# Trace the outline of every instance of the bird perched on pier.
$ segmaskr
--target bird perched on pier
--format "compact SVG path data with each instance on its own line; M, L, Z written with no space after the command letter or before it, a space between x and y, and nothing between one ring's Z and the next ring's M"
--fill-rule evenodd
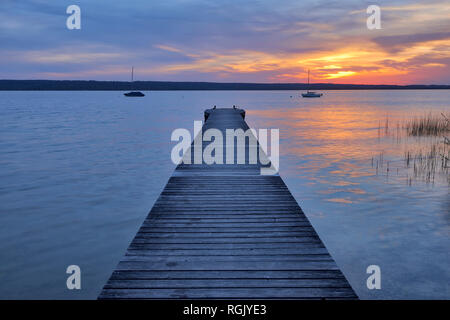
M216 105L214 105L213 109L216 109Z

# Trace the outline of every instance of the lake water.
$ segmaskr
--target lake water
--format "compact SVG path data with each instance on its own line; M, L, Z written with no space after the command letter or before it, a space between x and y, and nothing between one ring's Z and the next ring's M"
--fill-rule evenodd
M326 91L321 99L303 99L294 91L196 91L148 92L145 98L127 99L120 92L0 92L0 299L95 299L128 246L176 166L170 160L172 130L179 128L193 129L193 120L203 120L203 110L214 105L221 107L239 106L247 110L246 121L253 128L280 128L280 174L360 298L367 299L450 299L450 200L448 175L438 171L431 181L415 175L413 167L406 167L405 152L425 153L432 143L440 144L438 138L414 138L405 136L400 124L414 116L450 111L450 90L412 91ZM66 267L73 264L80 265L82 273L82 290L66 289ZM381 266L382 290L368 290L366 268L372 264Z

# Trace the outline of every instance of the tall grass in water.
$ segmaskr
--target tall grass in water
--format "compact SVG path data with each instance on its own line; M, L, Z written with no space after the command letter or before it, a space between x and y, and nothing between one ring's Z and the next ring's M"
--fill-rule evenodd
M430 113L429 114L421 117L416 117L412 120L408 121L403 125L406 130L408 135L413 136L439 136L447 133L450 129L448 125L448 118L445 114L437 115Z
M441 145L436 144L432 144L430 149L418 152L413 154L408 150L405 154L405 162L407 168L412 168L413 172L413 177L409 177L408 183L411 184L412 178L422 180L428 183L434 183L436 175L441 174L447 177L447 181L450 185L450 180L448 155L450 149Z
M447 181L450 185L450 176L449 172L450 164L450 139L445 135L449 133L450 129L448 116L444 114L438 116L429 114L423 117L414 119L407 122L404 127L410 136L431 136L442 137L442 141L440 140L431 144L427 150L414 153L410 151L405 152L405 160L407 168L412 167L414 178L418 178L423 180L428 183L434 183L436 174L442 174L447 177ZM411 178L408 178L408 183L411 184Z
M409 120L397 121L396 125L392 125L390 120L387 115L383 128L382 121L379 121L378 130L378 141L383 137L390 137L394 139L399 146L405 145L404 158L405 167L407 170L407 183L411 185L413 181L420 180L429 183L434 183L436 178L446 181L450 186L450 124L449 126L450 113L429 113L418 117L417 116ZM377 175L380 168L384 167L382 160L376 160ZM421 144L423 146L418 148Z

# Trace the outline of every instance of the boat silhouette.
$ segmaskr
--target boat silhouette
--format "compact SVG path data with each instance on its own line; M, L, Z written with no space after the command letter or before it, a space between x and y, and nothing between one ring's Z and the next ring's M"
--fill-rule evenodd
M131 91L123 94L126 96L129 97L144 97L145 95L145 94L139 91ZM134 67L132 67L131 74L131 83L135 82L134 81Z
M307 92L305 93L301 93L302 97L307 98L321 97L324 94L320 93L315 93L317 92L307 90ZM310 83L309 78L310 74L310 70L308 68L308 88Z

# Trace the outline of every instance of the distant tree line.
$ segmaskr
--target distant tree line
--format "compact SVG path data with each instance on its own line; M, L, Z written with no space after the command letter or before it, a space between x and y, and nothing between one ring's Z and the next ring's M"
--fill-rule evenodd
M396 85L376 85L342 84L316 83L308 85L304 83L227 83L205 82L179 82L157 81L137 81L133 82L115 81L61 80L0 80L0 90L4 91L25 90L70 91L74 90L85 91L113 91L136 90L148 91L177 90L308 90L365 90L369 89L373 90L386 89L450 89L450 85L408 85L404 86Z

